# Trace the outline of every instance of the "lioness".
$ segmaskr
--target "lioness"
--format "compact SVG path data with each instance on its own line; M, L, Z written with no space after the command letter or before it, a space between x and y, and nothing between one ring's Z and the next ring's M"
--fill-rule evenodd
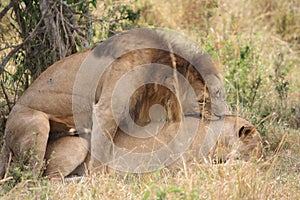
M115 136L119 123L127 120L129 113L137 124L149 124L146 113L153 104L162 104L167 110L166 120L176 121L183 115L199 115L211 119L217 119L225 115L225 96L219 74L214 64L207 55L191 46L183 38L179 38L167 31L152 29L139 29L121 33L99 44L95 48L78 53L55 63L39 76L20 98L12 110L8 118L5 131L5 140L0 159L0 178L5 174L9 154L12 153L14 161L33 148L36 161L30 161L30 166L39 172L44 158L49 135L67 131L74 126L80 133L91 129L91 154L97 154L97 145L103 145L107 152L111 150L112 144L105 144L97 137L98 133L93 130L92 112L99 120L103 131L112 141ZM140 88L140 92L134 93L130 98L130 104L125 105L118 103L116 109L119 115L115 121L112 104L114 88L123 76L131 71L135 73L128 83ZM193 91L177 83L181 76L187 80ZM155 64L167 66L173 73L163 73ZM145 80L151 80L153 77L155 81L160 81L160 85L150 82L140 87L139 84ZM122 91L116 94L121 101L123 96L127 95L128 91ZM159 92L162 85L170 88L165 93ZM139 73L138 66L143 66L150 63L150 67L146 66ZM191 98L192 94L197 98ZM166 67L162 69L168 71ZM126 109L130 111L125 113Z
M236 116L226 116L224 120L211 121L189 117L185 119L188 124L200 121L197 133L190 147L185 151L182 154L176 162L167 167L172 168L183 163L187 164L192 162L196 163L211 162L216 163L225 162L230 159L235 160L235 159L248 160L252 157L259 158L262 156L262 141L260 135L252 124L244 119ZM87 141L75 136L66 136L58 139L48 144L46 155L46 160L49 160L49 164L46 166L45 175L49 177L65 176L70 175L85 175L84 165L90 164L87 161L83 162L86 158L89 158L89 153L82 142ZM155 151L165 147L178 133L180 126L180 122L174 122L163 128L163 130L153 137L147 138L138 138L130 136L119 129L116 135L114 142L120 148L126 149L128 153L146 153ZM141 167L153 164L150 159L147 163L140 163ZM123 163L126 158L115 158ZM220 135L213 132L215 131L221 131ZM165 163L161 163L162 168ZM221 129L216 128L219 125ZM131 165L130 161L126 163ZM178 149L180 144L177 144ZM186 130L187 132L192 130ZM123 170L126 171L125 167ZM139 160L134 161L139 162Z

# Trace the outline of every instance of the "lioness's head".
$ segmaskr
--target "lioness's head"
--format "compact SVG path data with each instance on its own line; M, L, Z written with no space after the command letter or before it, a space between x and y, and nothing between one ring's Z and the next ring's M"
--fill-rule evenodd
M241 118L232 117L228 118L227 116L226 120L235 120L232 127L224 127L222 133L219 137L215 147L210 151L209 156L213 163L224 163L229 160L239 160L248 161L252 158L258 159L263 156L263 151L262 140L259 133L256 129L256 127L251 124L247 121ZM224 126L228 126L227 122Z

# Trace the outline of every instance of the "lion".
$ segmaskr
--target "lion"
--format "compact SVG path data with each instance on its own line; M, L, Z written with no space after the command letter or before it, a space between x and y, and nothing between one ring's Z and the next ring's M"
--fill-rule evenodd
M10 112L6 125L5 138L0 160L0 177L4 176L10 153L13 161L29 150L34 149L35 161L25 160L36 172L41 171L49 137L61 132L65 132L74 127L79 132L85 133L91 131L91 141L87 143L93 155L98 153L96 147L100 145L109 152L112 147L113 143L106 143L100 140L97 133L94 129L93 113L100 122L103 131L109 139L113 141L119 125L132 117L137 124L148 124L149 120L146 113L153 104L161 104L167 110L166 119L170 121L178 121L184 115L195 115L210 119L218 119L224 116L226 104L224 91L220 75L213 61L204 53L198 50L185 39L160 29L139 29L120 33L104 41L93 48L70 56L55 63L39 76L24 93ZM114 94L114 87L125 74L130 72L134 72L128 83L132 86L140 88L139 92L133 94L130 98L130 105L117 103L116 109L119 119L115 120L111 104L114 95L121 97L127 95L126 89ZM181 76L186 80L193 90L187 90L188 87L177 83ZM159 92L164 84L168 88L168 92ZM161 84L156 84L150 81L154 76ZM150 83L140 87L139 84L145 80ZM138 66L144 66L140 72ZM91 163L96 162L92 156ZM172 73L165 72L169 68ZM191 98L192 94L197 98ZM168 68L159 67L162 65Z
M191 144L188 149L181 153L177 160L168 166L161 162L161 167L166 167L170 169L177 167L182 167L182 164L203 163L207 162L215 164L220 163L224 163L230 160L241 160L248 161L252 158L258 159L263 156L263 149L261 136L254 126L245 119L235 116L225 116L224 120L211 121L193 117L184 118L188 128L191 123L195 123L199 122L199 126ZM46 168L44 175L50 178L61 177L65 177L75 175L85 176L87 167L89 163L90 156L88 150L84 148L84 143L88 141L75 136L67 135L49 143L46 152L46 158L49 162ZM180 127L180 122L172 122L161 130L158 134L153 137L145 138L137 138L125 133L120 129L118 129L114 142L116 146L125 150L129 153L151 153L167 146L176 135ZM140 165L145 165L145 167L152 164L150 159L148 163L140 163ZM179 149L179 144L174 147ZM112 167L107 172L114 170ZM192 130L186 129L187 132ZM216 134L218 131L222 132ZM135 162L139 162L137 159ZM126 167L124 170L126 173Z

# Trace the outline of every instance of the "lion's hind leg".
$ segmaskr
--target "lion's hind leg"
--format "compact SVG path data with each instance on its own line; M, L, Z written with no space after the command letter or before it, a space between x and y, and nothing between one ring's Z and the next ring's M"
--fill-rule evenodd
M4 144L2 148L0 159L0 179L4 178L4 176L6 172L6 165L8 164L9 160L10 152L6 145Z
M45 157L47 161L46 169L44 175L45 175L51 178L58 177L65 177L72 173L75 169L83 163L87 156L88 152L88 141L82 137L76 136L65 136L53 141L50 141L47 147L47 149ZM84 172L80 172L82 173L77 175L84 175Z
M27 170L32 171L33 175L39 175L43 166L43 162L50 130L49 119L48 115L42 112L17 104L13 109L9 116L6 126L5 135L5 151L12 153L12 159L13 163L19 163L23 170ZM4 156L7 156L7 152ZM9 159L3 159L6 161Z

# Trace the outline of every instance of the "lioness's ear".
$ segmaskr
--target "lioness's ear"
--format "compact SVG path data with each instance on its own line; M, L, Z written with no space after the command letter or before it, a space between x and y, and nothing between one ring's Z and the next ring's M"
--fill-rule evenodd
M255 127L253 126L242 126L239 131L239 137L246 137L252 133L256 132L255 131Z

